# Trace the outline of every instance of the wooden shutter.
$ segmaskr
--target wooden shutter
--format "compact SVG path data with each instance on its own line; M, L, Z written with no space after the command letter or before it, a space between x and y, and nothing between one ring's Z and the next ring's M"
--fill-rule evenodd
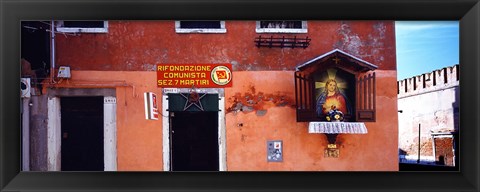
M374 122L376 115L376 105L375 101L376 91L375 74L374 72L367 75L362 76L357 79L356 90L356 121L365 122Z
M316 120L315 106L315 102L313 98L314 92L313 94L314 87L313 80L306 75L304 75L300 72L295 72L295 86L296 102L297 122L305 122L312 121Z

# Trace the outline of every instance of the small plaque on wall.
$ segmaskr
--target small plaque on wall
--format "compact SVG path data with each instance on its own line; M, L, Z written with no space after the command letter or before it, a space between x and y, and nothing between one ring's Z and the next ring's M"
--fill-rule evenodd
M339 149L335 148L329 148L325 149L324 153L324 157L329 158L339 158Z
M280 140L273 140L271 141L267 141L267 162L282 162L283 160L283 142Z
M147 120L158 120L159 113L158 109L157 102L156 94L152 92L145 92L144 94L145 112L145 116Z

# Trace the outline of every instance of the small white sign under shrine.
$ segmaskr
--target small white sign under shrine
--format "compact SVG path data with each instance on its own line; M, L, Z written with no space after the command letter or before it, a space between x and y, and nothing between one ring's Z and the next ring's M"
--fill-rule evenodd
M366 127L364 123L360 122L310 122L309 125L308 132L311 133L317 133L336 134L367 134L368 132Z

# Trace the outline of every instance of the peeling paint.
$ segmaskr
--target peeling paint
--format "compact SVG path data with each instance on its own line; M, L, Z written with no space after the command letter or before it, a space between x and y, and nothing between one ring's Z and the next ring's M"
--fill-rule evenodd
M148 71L155 71L156 67L156 65L152 64L143 64L142 67L143 70Z
M345 22L343 22L337 31L340 36L341 36L341 40L334 45L341 49L354 55L360 55L360 50L362 49L363 45L362 41L359 35L353 32L352 31L349 24Z
M228 97L228 101L233 104L227 109L227 113L232 112L236 112L241 111L247 113L255 111L258 116L264 116L267 112L268 108L275 107L285 107L285 106L294 108L295 104L294 99L289 97L288 94L282 92L270 93L267 94L262 92L258 92L254 86L248 86L248 92L242 93L235 93L235 95L229 98Z
M448 113L444 112L446 111L440 110L439 111L435 111L434 114L434 118L435 118L434 120L438 125L442 126L446 126L448 121Z
M392 36L394 25L393 21L340 21L328 22L308 21L308 34L273 34L273 36L279 36L303 38L309 36L312 40L309 47L305 49L299 48L257 48L253 41L259 34L254 33L255 22L234 22L228 23L232 30L229 29L228 33L212 35L204 34L175 34L174 21L143 22L139 21L109 21L108 33L96 34L81 34L81 36L65 37L60 35L56 37L57 48L60 50L57 55L58 64L69 64L72 69L80 70L121 71L129 70L136 71L145 71L144 63L154 64L163 63L233 63L233 71L254 71L277 70L285 71L292 70L299 64L335 48L341 49L374 63L381 69L395 69L395 40ZM379 54L373 52L378 48ZM108 68L104 64L113 65Z
M256 115L259 116L264 116L267 112L267 110L257 110Z
M231 63L234 68L236 66L240 63L237 61L233 60L229 62Z
M385 37L386 32L386 28L385 24L381 22L378 22L374 24L373 27L378 33L378 35L380 39L384 39Z

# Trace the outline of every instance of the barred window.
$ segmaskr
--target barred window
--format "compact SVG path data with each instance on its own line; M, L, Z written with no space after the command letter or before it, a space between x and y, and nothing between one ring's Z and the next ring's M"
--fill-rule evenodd
M269 21L257 21L256 24L256 32L259 33L307 33L307 22L305 21L296 21L276 20L273 20Z
M60 32L73 33L107 33L108 31L108 21L58 21L54 23L56 24L56 30Z
M226 33L225 22L226 21L175 21L175 27L176 33Z

